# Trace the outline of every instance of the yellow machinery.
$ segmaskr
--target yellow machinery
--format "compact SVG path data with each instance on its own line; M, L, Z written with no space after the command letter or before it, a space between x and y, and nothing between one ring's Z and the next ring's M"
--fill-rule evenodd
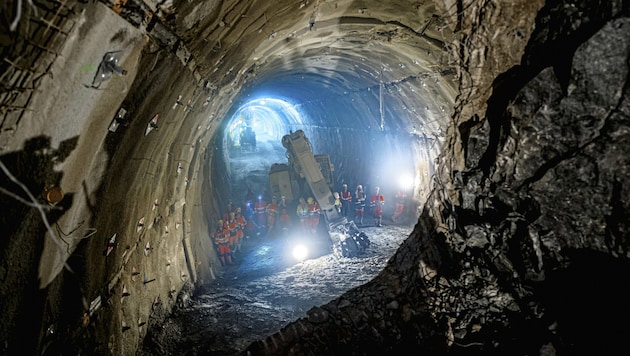
M287 151L288 164L273 164L270 170L269 177L272 195L285 196L289 202L295 201L301 197L305 198L312 197L318 202L326 221L329 235L333 245L333 251L337 256L352 257L363 252L369 245L369 241L365 233L359 231L353 221L349 222L337 212L334 206L335 199L332 192L334 167L328 155L323 154L315 155L312 150L311 143L302 130L298 130L282 137L282 143Z

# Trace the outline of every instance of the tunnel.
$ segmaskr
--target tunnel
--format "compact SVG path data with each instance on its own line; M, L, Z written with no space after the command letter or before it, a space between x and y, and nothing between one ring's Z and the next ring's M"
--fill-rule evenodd
M1 354L117 354L121 355L190 354L294 355L345 354L565 355L627 353L628 293L623 285L629 271L629 123L630 3L624 0L470 1L277 0L273 1L40 0L3 2L0 26L0 196L2 236L0 266ZM345 290L328 281L338 294L279 319L269 331L215 316L210 310L232 310L241 304L206 299L260 267L238 260L239 268L224 265L212 234L228 205L242 206L248 195L268 201L286 194L275 190L269 174L294 160L283 140L303 133L331 190L364 186L369 195L377 186L385 197L383 229L369 219L357 229L372 235L370 254L381 262L369 267L370 258L320 256L291 266L303 270L324 260L353 270L345 277L355 283ZM281 282L306 301L321 285L300 289L298 277L283 275ZM404 223L391 220L396 192L405 190ZM300 179L298 193L288 196L292 212L299 199L318 195ZM255 293L244 297L261 311L261 320L277 317ZM220 326L238 334L238 342L218 332ZM391 252L376 251L392 239ZM267 295L272 286L252 289Z

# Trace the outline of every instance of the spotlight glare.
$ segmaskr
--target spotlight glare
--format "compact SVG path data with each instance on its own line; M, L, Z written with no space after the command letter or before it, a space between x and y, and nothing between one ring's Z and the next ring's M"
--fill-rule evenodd
M302 261L308 256L308 250L305 245L301 244L297 245L293 248L293 255L297 260Z
M399 179L399 182L401 189L406 190L411 187L413 186L413 178L411 175L407 174L404 174L406 175L402 175Z

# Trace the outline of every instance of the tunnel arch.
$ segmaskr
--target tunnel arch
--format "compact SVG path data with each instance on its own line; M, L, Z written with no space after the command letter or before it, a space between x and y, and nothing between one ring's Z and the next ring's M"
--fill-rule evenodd
M434 162L441 148L456 96L454 63L445 40L449 31L434 31L439 19L435 17L415 29L398 19L394 19L359 8L360 17L352 13L356 3L348 6L316 8L317 16L302 12L304 23L298 19L293 23L274 23L275 29L248 33L241 39L254 44L249 48L242 42L226 50L207 79L214 86L240 87L240 92L229 89L230 105L224 106L225 120L234 120L234 115L262 95L283 98L292 104L305 120L285 121L285 133L302 128L307 134L316 152L331 154L336 182L355 185L380 186L392 196L398 188L398 176L411 174L414 184L409 188L414 208L421 205L429 194ZM227 181L240 180L229 168L229 157L225 156L215 168L223 167L229 172ZM218 197L223 206L232 198ZM270 13L262 12L262 17L272 22ZM226 54L238 52L228 62ZM417 20L413 14L409 14L410 24ZM388 160L387 156L396 156L397 160ZM398 168L399 173L395 173L390 167ZM226 140L219 144L224 147Z
M221 63L221 68L226 69L225 75L219 74L209 77L211 82L226 83L241 90L232 95L225 119L230 121L234 113L258 98L261 92L264 96L280 97L293 105L304 119L300 121L276 121L285 123L285 133L299 129L304 130L312 145L314 152L329 154L333 163L336 187L346 182L351 192L361 183L369 195L375 186L379 186L392 202L403 176L411 176L411 183L404 187L412 199L406 211L414 222L430 191L437 158L444 143L456 96L456 72L452 66L448 49L436 41L427 41L422 34L400 29L394 24L378 24L379 28L371 28L364 23L342 23L336 20L327 22L328 26L312 32L302 31L279 31L271 38L251 50L251 56L243 56L239 66L234 63ZM236 179L236 173L228 168L231 163L226 161L221 165L231 173L230 180ZM386 206L384 216L391 216L394 204ZM329 40L319 41L316 36L325 36ZM245 193L244 187L236 199ZM214 193L230 189L216 189ZM268 172L270 164L261 174ZM291 33L284 39L280 38L287 33ZM357 33L368 33L367 37Z

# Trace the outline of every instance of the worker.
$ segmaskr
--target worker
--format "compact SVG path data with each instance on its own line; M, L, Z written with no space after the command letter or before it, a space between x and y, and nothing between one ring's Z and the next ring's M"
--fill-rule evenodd
M298 207L297 205L296 213L299 219L301 228L305 231L309 231L309 226L308 205L304 199L304 198L300 197L299 200Z
M235 212L237 225L238 226L238 230L237 235L238 233L237 251L240 252L241 250L242 244L242 240L245 238L249 238L249 235L245 235L245 233L247 225L247 220L241 213L241 209L242 208L238 207Z
M395 210L392 216L392 221L396 223L397 222L399 217L403 214L404 210L404 207L406 199L406 194L401 190L399 190L395 195L396 205Z
M254 212L256 216L256 222L258 230L257 235L259 235L265 228L267 224L267 219L266 208L267 204L261 194L258 198L254 204Z
M222 218L225 222L229 222L230 216L231 213L234 212L234 207L232 201L230 200L227 205L223 213L223 218Z
M348 185L343 183L342 188L340 195L341 203L341 214L342 216L347 218L349 213L352 200L352 194L348 189Z
M341 202L340 195L338 192L334 192L333 194L334 198L334 207L338 214L341 214Z
M307 199L308 209L309 223L308 223L311 235L315 236L316 234L320 219L320 207L317 201L310 197Z
M354 220L358 225L362 225L363 221L365 206L366 194L364 193L362 185L357 185L355 193L355 203Z
M247 191L244 197L244 200L245 204L252 204L253 206L255 199L256 201L256 197L254 193L251 188L248 187Z
M266 206L267 224L267 233L269 233L273 230L275 226L276 216L278 212L277 200L276 195L272 196L272 201Z
M374 191L370 198L370 206L372 213L374 221L375 226L380 227L382 226L382 208L384 204L384 196L380 193L380 189L378 186L374 188Z
M256 218L253 207L254 202L250 201L245 201L242 210L242 214L245 219L247 223L245 227L245 231L244 231L246 238L248 238L254 235L257 228Z
M286 200L286 196L283 195L278 205L278 209L280 213L279 226L282 232L287 232L290 226L290 216L288 213L288 208Z
M224 266L227 264L232 264L231 251L229 245L229 232L225 226L223 220L218 220L216 230L214 234L214 243L218 250L219 257L221 265Z
M231 212L229 215L229 219L227 222L227 228L229 235L229 242L231 258L234 260L236 256L235 256L237 248L238 238L238 226L236 221L235 212Z

